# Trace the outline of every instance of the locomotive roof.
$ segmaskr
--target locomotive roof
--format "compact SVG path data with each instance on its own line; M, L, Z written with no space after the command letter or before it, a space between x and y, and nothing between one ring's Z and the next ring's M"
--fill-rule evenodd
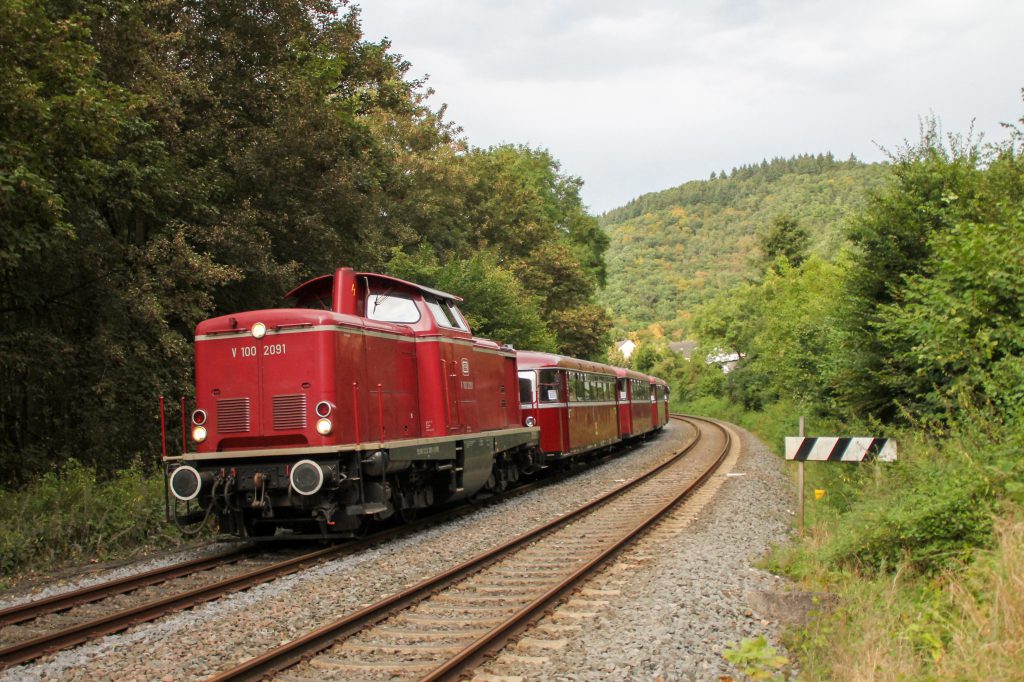
M439 298L459 302L464 301L461 297L425 286L386 275L367 272L356 272L355 277L365 277L392 283L417 290L424 294L430 295ZM327 274L309 280L299 285L284 296L285 299L296 298L300 296L307 290L323 286L325 282L333 281L335 274Z

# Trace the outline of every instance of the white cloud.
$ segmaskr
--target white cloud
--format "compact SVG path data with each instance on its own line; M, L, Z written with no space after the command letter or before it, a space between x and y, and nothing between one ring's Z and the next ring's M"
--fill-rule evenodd
M966 131L972 120L993 139L1002 139L999 122L1017 120L1022 112L1018 28L1024 24L1024 4L1013 0L978 0L972 3L921 0L836 3L807 0L699 1L641 0L630 5L602 0L363 0L363 26L369 40L390 36L394 49L413 63L413 75L429 74L437 103L449 102L449 117L464 127L470 142L481 147L511 141L549 148L568 172L585 179L584 199L599 212L623 204L632 197L764 158L831 151L842 158L852 153L869 161L881 158L875 142L890 148L917 134L919 117L935 113L950 131Z

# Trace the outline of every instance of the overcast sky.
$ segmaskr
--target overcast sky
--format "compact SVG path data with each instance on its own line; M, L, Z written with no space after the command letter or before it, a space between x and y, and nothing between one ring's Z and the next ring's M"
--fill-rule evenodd
M447 102L449 119L462 126L471 144L482 147L508 142L546 148L561 162L563 171L584 179L583 200L596 214L612 209L637 196L767 158L825 152L874 162L906 139L916 139L921 117L935 114L947 132L966 133L972 124L991 141L1005 139L1000 122L1017 122L1024 113L1020 87L1024 86L1024 0L869 0L833 2L750 0L353 0L361 9L366 39L391 38L393 49L412 63L411 77L428 75L435 107Z

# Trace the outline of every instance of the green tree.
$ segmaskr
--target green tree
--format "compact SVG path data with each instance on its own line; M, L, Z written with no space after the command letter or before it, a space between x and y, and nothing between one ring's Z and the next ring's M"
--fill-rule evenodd
M540 306L548 327L556 334L560 352L580 357L597 357L602 353L611 324L605 312L594 300L596 289L605 277L603 256L608 243L595 218L587 214L579 195L582 182L577 178L565 175L549 152L521 146L503 145L485 150L475 149L466 158L476 182L468 200L470 224L475 226L465 248L490 248L512 270L525 289L540 300Z
M647 342L640 344L631 358L631 364L633 368L640 372L649 374L655 365L663 359L664 355L653 343Z
M422 83L406 78L409 65L386 44L362 40L357 11L326 0L214 0L210 2L0 0L0 284L0 462L5 483L75 456L110 470L137 453L159 451L156 396L187 394L191 383L191 334L196 322L216 312L274 305L295 282L347 262L363 268L382 265L394 243L413 243L422 217L466 215L457 198L470 184L465 173L437 190L433 205L422 201L433 178L461 165L454 129L424 104Z
M964 223L932 237L930 247L932 254L922 272L908 279L899 304L891 304L881 309L880 340L899 350L892 364L914 371L890 374L888 384L897 391L904 409L927 419L944 419L950 411L965 405L994 408L1001 416L1024 415L1024 240L1024 209L1020 208L1005 222L998 224Z
M783 260L791 266L798 267L806 259L810 243L810 236L807 230L802 227L797 219L788 215L780 215L773 218L765 230L760 233L758 239L766 269L774 269L778 271L780 261Z
M442 264L430 246L423 246L410 255L395 247L386 269L392 275L452 293L464 299L459 306L469 323L474 334L525 349L553 352L556 348L556 340L541 318L539 300L525 291L512 272L502 267L492 252L479 252L468 259L450 259Z
M850 298L854 305L843 326L848 337L845 373L861 380L847 383L844 400L856 413L876 415L890 420L903 408L917 402L918 384L907 379L918 375L912 337L878 332L903 304L906 285L930 268L939 236L965 224L1003 224L1013 221L1007 217L1024 197L1024 191L1012 149L985 151L978 142L952 135L944 141L934 120L925 122L920 141L905 148L893 159L891 182L872 196L850 233L860 261L864 264L850 280Z

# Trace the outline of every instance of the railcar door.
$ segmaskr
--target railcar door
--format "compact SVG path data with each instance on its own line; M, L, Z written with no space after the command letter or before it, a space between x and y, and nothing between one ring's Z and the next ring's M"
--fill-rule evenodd
M620 438L626 438L632 435L632 423L631 404L629 394L629 380L625 378L617 378L617 406L619 421L619 430Z
M566 371L557 369L540 369L538 377L538 423L541 428L541 447L544 452L563 455L569 451L568 424L568 410L566 380Z

